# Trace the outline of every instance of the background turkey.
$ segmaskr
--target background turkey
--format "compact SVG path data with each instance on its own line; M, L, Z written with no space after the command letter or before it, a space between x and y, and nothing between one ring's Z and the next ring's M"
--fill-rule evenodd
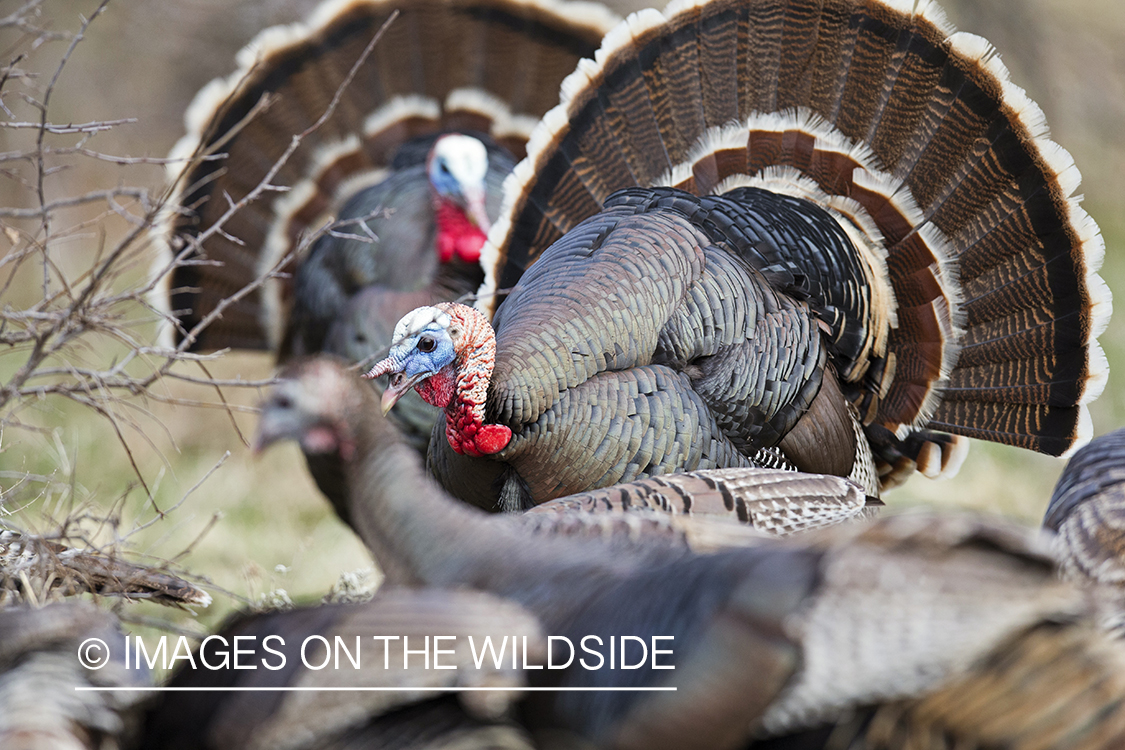
M167 232L171 249L189 261L170 275L170 304L177 317L176 338L190 337L192 351L228 347L276 350L280 359L325 350L358 360L386 347L393 322L413 307L474 292L480 284L479 247L499 209L501 183L519 157L533 125L558 99L558 85L583 55L589 57L616 17L596 3L550 4L529 0L416 0L405 4L370 0L351 0L322 4L307 23L266 29L239 54L239 70L202 88L187 114L188 133L173 150L173 159L218 153L226 158L202 161L179 180ZM287 191L268 191L215 228L232 206L253 192L296 137L320 119L379 28L397 10L400 14L358 69L329 118L310 134L270 181ZM424 447L435 414L417 399L398 413L400 424ZM295 272L292 279L270 276L260 288L243 289L272 271ZM199 324L220 309L220 317L204 327ZM179 177L180 161L173 161L170 174Z
M1048 138L1041 111L1014 84L984 39L952 32L938 7L925 2L913 13L875 3L715 2L638 13L610 33L598 54L563 83L563 103L546 116L508 186L504 218L493 229L481 306L492 310L495 291L517 285L496 311L496 366L485 398L481 379L493 366L486 349L471 353L489 331L464 308L429 308L401 321L392 355L371 372L398 372L389 399L434 372L431 401L447 408L446 440L431 443L433 468L449 491L484 508L526 507L553 497L668 471L757 463L852 476L876 496L872 455L883 487L899 483L917 465L929 476L957 468L969 435L1061 456L1092 435L1086 404L1105 386L1106 362L1095 339L1109 320L1110 294L1098 274L1104 248L1096 226L1073 196L1079 176L1068 154Z
M294 366L263 413L263 440L304 439L313 432L353 447L347 460L350 510L391 581L417 587L470 587L518 604L538 622L543 635L674 635L675 671L584 669L524 671L529 685L676 686L676 693L541 693L522 697L514 716L549 746L709 748L742 747L752 736L768 747L825 747L846 737L849 747L907 748L926 737L930 747L1017 747L1029 737L1051 737L1051 746L1112 747L1125 736L1125 651L1091 622L1094 605L1084 591L1058 579L1044 544L1032 530L966 516L905 516L827 530L786 542L762 539L709 556L671 550L662 562L595 541L526 535L520 517L490 515L456 502L435 486L389 424L371 412L375 395L339 364L319 359ZM339 608L279 614L266 630L350 632ZM190 679L232 684L303 684L342 676L298 670L273 674L195 673ZM169 694L161 712L188 717L203 734L232 725L226 706L189 706L181 694ZM268 726L280 714L295 736L318 712L274 702L247 707L241 718ZM363 696L343 694L335 716L352 716L352 727L364 726ZM400 692L395 700L428 700ZM378 596L368 611L377 618Z
M1072 579L1084 583L1104 584L1125 591L1125 430L1119 430L1098 438L1075 454L1068 464L1051 498L1044 520L1044 526L1058 533L1056 544L1065 574Z

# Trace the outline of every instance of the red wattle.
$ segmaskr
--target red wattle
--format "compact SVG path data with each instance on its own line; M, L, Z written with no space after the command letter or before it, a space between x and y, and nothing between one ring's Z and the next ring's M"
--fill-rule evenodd
M512 432L507 426L496 424L479 424L473 421L463 422L465 413L447 415L446 437L451 447L457 453L474 457L482 457L500 452L508 445L512 437Z
M436 248L440 263L449 263L454 256L465 262L474 263L479 262L480 252L486 238L484 232L470 221L464 210L449 201L437 199L435 209L437 229Z
M441 408L446 408L452 400L456 389L455 378L448 372L444 370L416 384L415 389L421 398L428 404Z
M496 424L481 425L474 441L476 449L483 455L491 455L499 452L509 445L512 437L512 431L507 426Z
M455 400L450 403L446 416L446 437L454 451L461 454L477 457L495 454L507 447L512 437L512 431L506 426L498 424L483 424L474 413L471 401Z

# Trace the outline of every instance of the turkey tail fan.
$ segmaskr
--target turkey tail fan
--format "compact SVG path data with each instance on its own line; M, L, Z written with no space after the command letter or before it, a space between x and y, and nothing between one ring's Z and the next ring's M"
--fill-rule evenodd
M349 192L384 177L398 146L412 138L454 129L485 133L520 159L532 128L545 111L558 103L558 85L583 56L589 57L617 18L597 3L547 0L332 0L320 6L309 22L267 29L238 54L238 71L201 89L186 115L187 133L172 151L176 161L222 151L226 158L199 162L184 175L171 172L178 185L164 232L172 252L182 253L187 238L203 234L262 181L296 136L317 122L375 34L396 9L400 13L361 66L331 116L305 139L270 182L287 190L267 193L231 216L202 242L199 261L177 268L164 292L180 322L180 339L219 304L289 256L307 231L323 225ZM230 305L191 345L193 350L277 347L284 328L283 300L288 290L273 279Z
M593 61L583 61L563 85L563 102L546 115L529 140L528 156L507 179L503 217L493 226L485 252L486 280L481 292L485 313L496 310L495 292L511 286L548 245L599 209L613 190L670 184L700 195L755 185L813 200L832 210L859 248L867 284L889 299L885 322L870 321L869 348L844 378L861 415L901 438L922 427L1063 455L1090 437L1089 403L1104 387L1108 364L1095 338L1105 329L1111 306L1109 290L1097 274L1105 249L1097 227L1074 194L1080 178L1069 154L1049 139L1042 111L1016 86L986 40L952 30L935 4L849 0L677 0L662 13L650 9L633 15L609 33Z

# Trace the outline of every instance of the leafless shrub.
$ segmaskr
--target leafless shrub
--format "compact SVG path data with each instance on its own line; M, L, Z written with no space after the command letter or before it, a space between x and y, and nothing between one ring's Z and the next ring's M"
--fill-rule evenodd
M0 48L11 56L0 64L0 196L17 195L0 207L0 247L10 245L0 259L0 462L0 526L19 533L24 547L49 566L41 571L39 593L75 588L73 579L60 589L60 544L80 543L88 580L118 563L117 551L134 534L166 516L170 508L157 508L152 475L147 477L135 455L137 444L147 444L158 454L170 435L152 408L153 402L227 410L237 431L233 412L249 408L232 404L223 391L231 387L259 387L271 381L225 380L212 377L207 365L225 353L190 353L190 343L231 305L280 273L286 259L219 305L173 346L157 345L155 331L160 321L175 323L153 300L153 292L176 267L209 262L192 257L209 237L223 232L227 220L247 205L283 188L271 182L302 141L330 117L352 76L348 76L321 119L303 133L294 135L288 149L255 188L237 202L228 197L225 215L197 236L184 239L161 265L154 266L154 244L175 185L151 188L141 178L128 185L136 167L167 164L167 160L109 154L98 149L98 135L136 122L132 118L63 122L54 118L53 96L74 52L112 0L103 0L73 31L59 31L43 20L42 0L28 0L0 20ZM62 410L67 403L97 415L129 459L135 482L108 511L81 500L74 474L66 469L64 446L57 445L57 467L39 472L12 459L16 436L34 432L60 443L39 417L43 409ZM76 190L68 177L92 160L117 165L116 182ZM132 490L142 492L149 506L148 519L121 530L119 508ZM11 512L31 504L39 508L55 527L33 532L12 527ZM222 153L196 153L180 165L180 179L203 160L223 158ZM168 386L174 380L202 389L200 396L187 398ZM6 591L36 596L26 576L21 586L7 585ZM352 71L352 75L378 41L377 34ZM270 104L265 96L250 117Z

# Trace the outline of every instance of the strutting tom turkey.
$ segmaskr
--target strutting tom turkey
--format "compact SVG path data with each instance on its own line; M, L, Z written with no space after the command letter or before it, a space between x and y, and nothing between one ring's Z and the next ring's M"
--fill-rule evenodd
M193 351L228 347L276 350L280 359L327 350L356 361L386 348L394 322L418 305L453 299L476 290L483 278L478 255L486 233L499 212L502 181L518 158L536 121L558 101L558 85L582 57L590 57L616 18L599 4L524 0L335 0L322 5L307 23L267 29L238 55L238 71L203 88L186 115L188 131L172 156L226 155L199 163L179 179L167 231L170 248L188 261L171 274L169 301L177 322L176 338L190 337ZM361 66L323 126L308 134L269 183L285 191L269 191L220 222L229 210L257 187L296 137L319 120L378 29L397 10L399 15ZM418 446L427 442L436 411L415 399L395 414ZM196 328L226 300L272 269L292 274L290 278L273 278L224 307L210 326Z
M1049 139L1041 110L1014 83L985 39L952 30L935 4L792 0L709 0L636 13L609 33L598 53L564 81L562 103L546 115L505 187L505 208L484 250L487 273L480 304L496 329L464 305L424 307L399 321L391 354L371 374L393 374L385 405L412 386L446 411L445 439L431 441L431 467L450 491L485 508L522 508L560 495L672 471L758 464L851 476L872 496L918 469L931 476L957 469L971 436L1062 456L1091 436L1087 404L1103 388L1108 368L1096 340L1109 318L1110 294L1097 273L1105 250L1097 228L1074 195L1080 177L1068 153Z

